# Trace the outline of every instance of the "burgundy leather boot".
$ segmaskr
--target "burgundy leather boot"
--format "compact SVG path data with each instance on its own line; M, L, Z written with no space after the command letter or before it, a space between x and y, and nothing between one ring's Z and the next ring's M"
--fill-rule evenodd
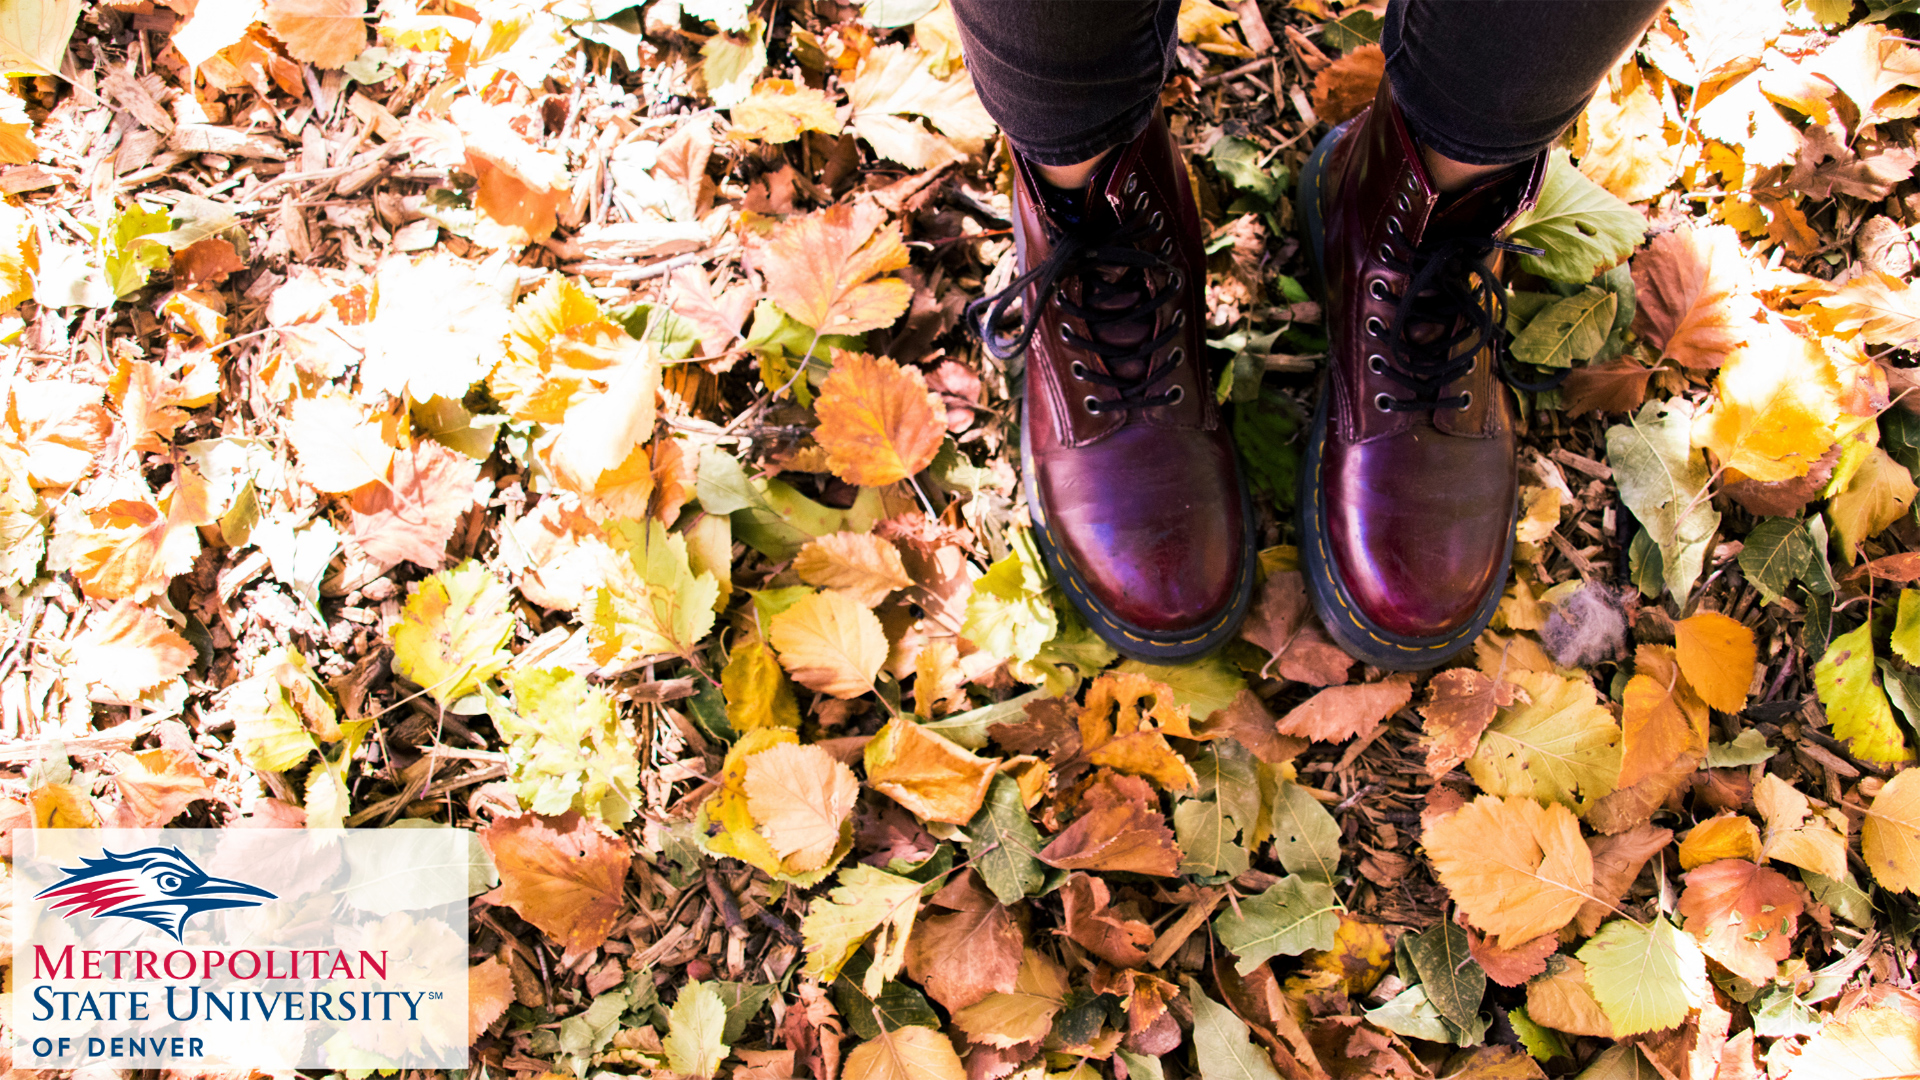
M1300 200L1324 293L1331 352L1303 471L1300 505L1303 566L1317 610L1330 633L1349 653L1377 666L1408 671L1435 667L1476 638L1497 608L1508 577L1517 506L1516 444L1502 340L1504 311L1495 265L1503 251L1530 251L1496 237L1536 197L1545 169L1545 154L1446 200L1436 193L1386 79L1373 105L1326 136L1302 172Z
M1183 163L1163 123L1157 119L1137 139L1111 153L1094 177L1080 210L1047 202L1039 175L1016 154L1013 212L1019 274L1002 293L977 300L970 314L990 353L1004 360L1026 349L1022 457L1028 504L1048 571L1096 633L1127 658L1166 663L1196 657L1229 640L1245 613L1254 580L1254 539L1246 489L1204 365L1200 333L1204 268L1200 221ZM1025 302L1021 328L1009 337L994 330L1015 298Z

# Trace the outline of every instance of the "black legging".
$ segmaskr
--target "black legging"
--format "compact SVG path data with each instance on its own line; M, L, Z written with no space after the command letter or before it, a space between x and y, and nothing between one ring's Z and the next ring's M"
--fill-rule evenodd
M1395 96L1417 138L1444 156L1474 164L1504 164L1527 159L1551 144L1584 108L1595 88L1657 15L1665 0L1389 0L1382 41ZM1071 165L1136 136L1147 125L1172 62L1179 0L952 0L970 71L983 104L1022 155L1042 165Z

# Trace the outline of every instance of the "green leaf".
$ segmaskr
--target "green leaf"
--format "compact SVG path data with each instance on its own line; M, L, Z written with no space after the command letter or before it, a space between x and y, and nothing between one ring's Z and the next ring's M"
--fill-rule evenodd
M827 982L838 976L844 965L870 936L875 938L874 962L866 973L863 984L870 994L878 994L884 981L897 975L904 962L908 934L919 905L923 884L858 863L840 870L836 884L827 896L814 898L801 925L807 958L806 973Z
M147 238L154 234L163 233L171 228L171 216L166 209L147 210L136 203L115 215L101 235L101 250L106 278L116 298L123 297L145 286L153 270L165 268L171 263L166 246Z
M1042 841L1028 814L1018 783L1004 773L994 776L981 809L965 828L969 839L965 846L974 867L999 901L1011 907L1041 888L1045 874L1035 853L1042 847Z
M571 1057L578 1073L584 1073L593 1056L605 1048L618 1030L620 1018L629 1006L628 994L618 991L603 994L595 998L585 1010L561 1021L558 1036L560 1050Z
M889 1031L910 1026L942 1027L942 1022L924 995L910 984L896 980L885 983L877 996L868 995L861 984L871 963L870 955L861 951L849 962L833 985L834 1001L854 1034L862 1039L873 1039L884 1029Z
M1196 1074L1212 1080L1281 1080L1267 1052L1253 1044L1249 1027L1232 1010L1208 997L1191 976L1181 978L1193 1011L1193 1036Z
M721 980L713 984L726 1010L726 1022L721 1041L729 1045L736 1043L744 1034L746 1027L764 1006L766 1002L779 988L776 984Z
M1218 802L1208 799L1185 799L1176 804L1172 817L1182 859L1179 865L1179 873L1210 878L1219 876L1234 877L1245 872L1249 866L1249 855L1246 849L1233 841L1238 832Z
M1206 743L1199 752L1186 756L1198 779L1197 796L1218 801L1223 812L1243 834L1251 837L1259 821L1262 803L1259 777L1253 755L1237 740L1223 739Z
M1281 183L1269 169L1261 164L1263 152L1259 145L1248 140L1234 137L1226 137L1217 141L1208 155L1209 160L1225 179L1235 188L1246 192L1271 205L1281 193Z
M1405 938L1409 955L1430 1001L1439 1014L1461 1028L1470 1028L1479 1019L1479 1007L1484 997L1487 980L1486 973L1470 955L1466 932L1450 920L1444 918L1427 931Z
M1710 742L1704 768L1745 767L1771 759L1777 752L1769 746L1765 736L1757 729L1750 728L1741 731L1731 742Z
M1058 631L1058 621L1047 593L1051 586L1030 536L1017 530L1010 537L1013 549L973 583L962 627L962 636L994 657L1030 662Z
M1593 357L1604 344L1613 324L1617 303L1615 296L1606 290L1590 287L1576 295L1556 302L1542 310L1510 344L1509 351L1515 359L1539 366L1570 368L1573 362Z
M589 635L596 661L606 666L618 658L629 661L664 652L687 657L713 626L720 585L710 573L695 575L690 568L685 537L669 532L656 518L645 522L613 521L603 529L610 548L626 558L613 560L606 584L595 592Z
M1228 706L1247 684L1244 676L1219 655L1176 665L1160 665L1130 659L1117 667L1118 671L1138 673L1166 684L1172 693L1173 704L1188 706L1192 720L1197 723Z
M1291 873L1258 895L1239 902L1237 912L1230 906L1214 919L1213 925L1217 938L1239 959L1235 967L1243 976L1275 955L1293 955L1332 947L1339 927L1339 905L1331 885Z
M723 1035L727 1022L727 1010L721 996L711 983L696 980L683 988L669 1013L669 1032L662 1042L670 1068L676 1073L690 1077L713 1077L729 1051Z
M1644 238L1646 221L1638 211L1583 175L1571 162L1567 150L1557 147L1552 153L1536 205L1520 214L1507 234L1511 241L1544 249L1545 256L1521 256L1520 268L1548 279L1570 283L1585 283L1625 259Z
M1753 1031L1756 1036L1773 1038L1810 1036L1818 1032L1822 1026L1820 1014L1794 993L1790 986L1775 985L1765 988L1748 1007L1753 1021Z
M1912 755L1894 719L1885 693L1874 679L1875 666L1870 623L1864 623L1856 629L1833 639L1814 668L1816 690L1835 738L1847 739L1855 756L1878 764L1910 760Z
M1682 400L1648 401L1630 423L1612 426L1607 433L1608 458L1622 499L1661 551L1664 583L1682 608L1702 570L1705 556L1721 518L1705 492L1711 475L1703 453L1691 446L1691 407Z
M617 827L632 819L643 800L638 788L638 753L632 719L620 717L607 693L588 684L585 677L563 669L522 669L508 675L512 705L483 687L490 714L505 741L512 785L523 806L535 813L558 816L573 809Z
M1291 874L1330 885L1334 881L1340 857L1340 828L1326 809L1300 785L1291 781L1281 781L1272 808L1274 855Z
M1693 939L1664 918L1655 918L1649 927L1624 919L1611 920L1576 953L1586 968L1586 977L1595 997L1619 1037L1666 1029L1684 1022L1689 1011L1700 1003L1707 993L1705 961Z
M475 692L481 684L505 668L512 656L504 648L513 631L512 590L479 563L471 560L453 569L439 572L422 581L412 592L391 634L393 671L423 688L442 707Z
M1500 708L1465 767L1486 792L1503 797L1520 796L1560 802L1580 813L1613 790L1620 773L1622 732L1611 711L1600 701L1587 677L1564 678L1549 672L1519 672L1510 677L1532 700L1518 699L1510 706Z
M1800 877L1816 900L1826 905L1847 922L1862 928L1872 927L1873 910L1870 896L1858 886L1851 875L1843 879L1833 879L1801 867Z
M1381 1006L1364 1011L1365 1018L1372 1023L1402 1036L1446 1043L1453 1040L1453 1031L1429 998L1423 985L1414 985L1403 990Z
M1746 537L1738 561L1744 575L1755 587L1767 603L1775 603L1782 599L1789 584L1806 576L1812 568L1815 557L1814 542L1805 522L1794 518L1770 517L1759 523Z
M1233 407L1233 434L1249 484L1255 492L1271 499L1278 513L1292 509L1296 495L1301 457L1299 437L1304 421L1300 408L1277 389L1263 387L1259 400L1252 402L1236 402Z
M1135 1053L1122 1047L1117 1053L1122 1062L1126 1065L1130 1080L1164 1080L1164 1072L1158 1057Z
M1339 52L1348 52L1368 44L1377 44L1381 39L1384 20L1378 15L1363 8L1356 8L1322 25L1320 32L1326 45Z
M1540 1061L1548 1061L1555 1057L1568 1055L1567 1049L1559 1034L1534 1022L1523 1007L1516 1007L1508 1011L1508 1018L1523 1046L1531 1056Z
M1897 618L1890 642L1893 652L1909 664L1920 666L1920 590L1903 589L1899 597Z

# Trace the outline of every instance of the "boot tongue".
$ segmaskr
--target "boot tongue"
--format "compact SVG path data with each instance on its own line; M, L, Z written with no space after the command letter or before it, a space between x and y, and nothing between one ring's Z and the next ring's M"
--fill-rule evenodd
M1531 163L1523 162L1486 178L1474 187L1454 195L1443 196L1430 216L1422 240L1435 241L1460 236L1492 236L1498 233L1513 215L1508 197L1516 182L1523 179Z
M1144 274L1136 268L1114 265L1096 266L1091 272L1107 286L1095 297L1083 280L1077 301L1096 310L1122 312L1136 311L1150 296ZM1090 179L1087 188L1077 194L1083 207L1076 224L1096 238L1110 234L1120 228L1121 222L1113 202L1105 196L1120 165L1124 150L1116 150L1103 161ZM1143 318L1099 323L1091 328L1096 337L1105 344L1123 347L1137 346L1152 336L1151 320ZM1146 359L1115 361L1104 360L1100 362L1116 377L1130 379L1142 378L1148 369Z

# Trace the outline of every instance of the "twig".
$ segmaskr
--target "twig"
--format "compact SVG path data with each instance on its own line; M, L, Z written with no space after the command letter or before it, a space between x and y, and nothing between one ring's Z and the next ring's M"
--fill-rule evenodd
M1204 88L1219 84L1253 72L1267 65L1278 53L1277 49L1262 54L1254 59L1228 71L1204 77L1197 82L1197 86Z

